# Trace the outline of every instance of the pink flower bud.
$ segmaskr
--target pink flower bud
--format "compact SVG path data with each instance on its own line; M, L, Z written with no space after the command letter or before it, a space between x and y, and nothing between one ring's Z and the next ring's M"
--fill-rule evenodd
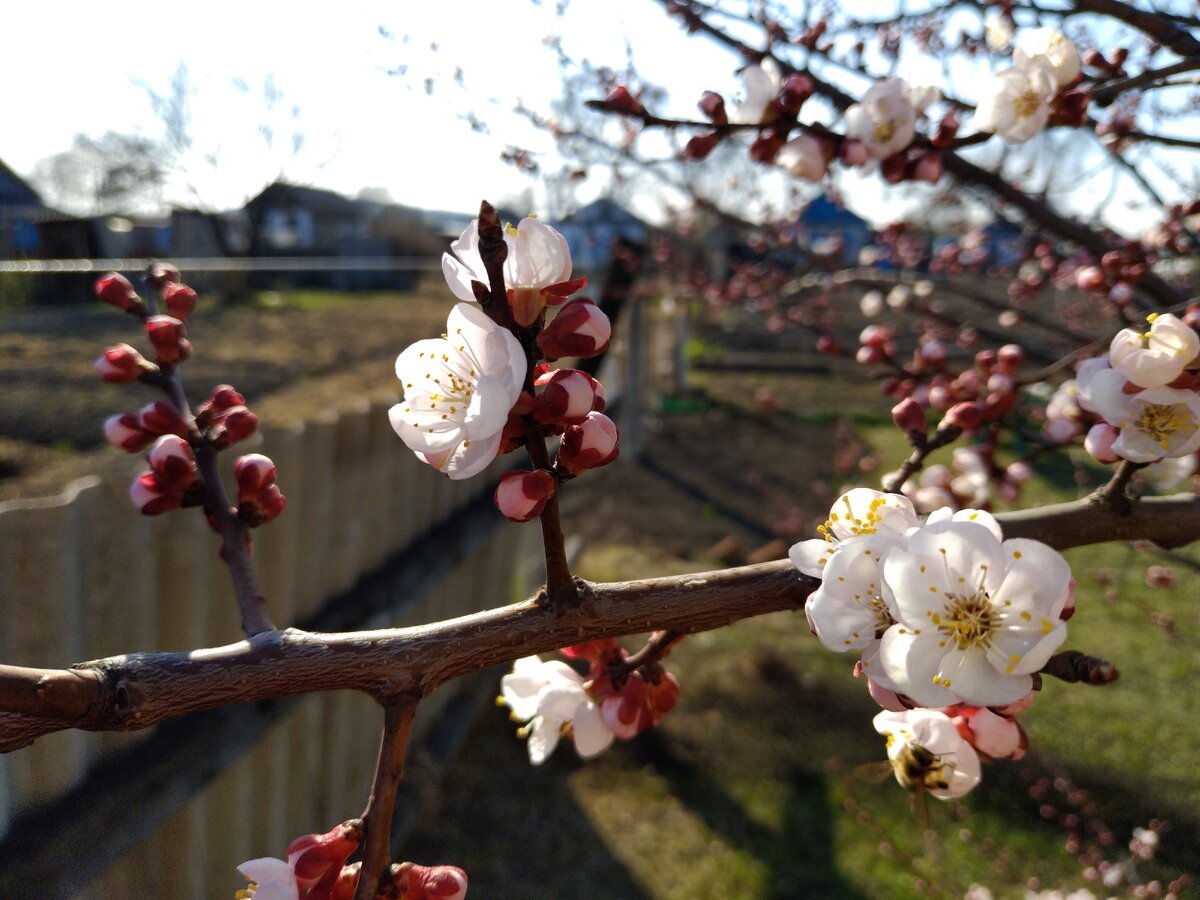
M324 887L336 881L347 858L355 851L363 836L363 826L361 820L353 819L339 825L327 833L304 835L292 841L287 850L287 861L292 867L297 883L302 893L320 883Z
M603 102L606 107L618 113L627 113L633 115L643 115L646 111L644 107L630 92L625 86L616 86L609 93Z
M930 152L920 156L912 169L912 177L916 180L935 184L944 175L945 165L941 153Z
M139 418L136 414L125 413L112 416L105 420L103 427L105 438L113 447L130 452L138 452L151 444L155 440L155 435L147 432L141 425Z
M223 384L215 387L209 397L196 407L195 417L199 428L207 428L225 412L235 407L245 406L245 398L231 385Z
M611 335L611 325L607 317L590 299L580 298L571 301L563 306L550 324L537 335L537 343L544 357L550 361L566 356L588 357L598 355L607 349Z
M1084 449L1094 458L1101 463L1114 463L1121 457L1112 450L1112 445L1119 435L1119 430L1106 423L1098 423L1090 428L1084 440Z
M968 401L956 404L949 409L938 428L955 427L965 431L970 431L979 427L984 420L985 410L982 404Z
M1055 442L1060 444L1069 442L1079 435L1082 427L1073 420L1057 417L1047 419L1044 428L1046 435Z
M598 381L582 371L566 369L552 371L536 380L535 384L544 388L537 398L533 414L538 422L563 426L581 423L591 411L603 412L605 406L604 389Z
M105 350L103 355L95 361L94 367L104 380L111 383L125 384L137 381L145 366L149 365L136 349L127 344L119 344Z
M139 411L138 416L140 427L149 434L155 437L166 434L173 434L184 438L188 437L188 426L176 408L166 400L158 400L148 404Z
M1161 566L1153 565L1146 568L1146 582L1147 586L1157 588L1174 588L1176 584L1176 578L1174 570L1168 566Z
M197 296L195 291L187 285L175 283L170 283L161 293L169 315L185 323L196 306Z
M238 501L255 499L267 486L275 482L277 475L276 465L269 458L261 454L250 454L239 457L234 463L234 476L238 486Z
M1017 760L1024 756L1028 743L1022 728L1014 719L999 715L986 708L967 706L957 706L943 710L952 720L962 736L978 751L994 759L1006 759Z
M398 890L398 900L463 900L467 894L468 880L465 872L460 868L452 866L441 866L427 867L406 862L397 867L394 882Z
M699 161L708 157L721 139L721 135L715 132L705 135L698 135L691 138L685 146L684 153L685 158L692 161Z
M158 515L177 508L182 504L182 492L161 480L157 474L151 471L140 474L131 484L129 494L134 506L144 515Z
M157 361L161 364L175 364L189 358L192 348L185 336L185 328L180 320L171 316L160 315L149 317L145 323L147 334L155 350Z
M916 402L912 397L904 399L890 411L894 422L904 433L917 432L923 435L927 430L927 420L925 412L922 406Z
M895 337L892 329L884 325L867 325L860 334L859 340L862 345L878 348L882 348Z
M508 472L501 475L499 484L494 495L494 501L497 507L505 517L514 522L527 522L541 515L547 501L555 492L557 483L552 474L545 470L540 469L533 471Z
M159 436L147 456L151 468L161 484L171 486L181 493L185 492L200 479L192 449L186 441L173 434Z
M1112 287L1108 295L1109 299L1114 303L1118 305L1126 305L1132 301L1134 294L1133 288L1126 282L1120 282Z
M605 465L617 458L619 451L619 433L615 424L602 413L590 412L582 423L568 427L562 437L555 463L575 475L584 470Z
M997 351L996 358L1001 369L1007 373L1012 374L1020 366L1024 359L1024 350L1019 344L1005 344Z
M893 690L882 686L872 678L868 676L867 681L869 695L883 709L895 712L903 712L911 708L901 700L900 695Z
M123 311L127 311L142 303L129 280L122 275L112 272L98 279L95 284L95 293L99 299Z
M995 372L987 379L987 389L990 393L1003 394L1011 393L1014 388L1014 382L1011 376L1002 372Z

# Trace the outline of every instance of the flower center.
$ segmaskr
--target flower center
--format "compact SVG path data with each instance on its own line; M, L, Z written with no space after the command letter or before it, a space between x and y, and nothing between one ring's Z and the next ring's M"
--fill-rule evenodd
M1154 440L1164 450L1169 449L1168 439L1170 435L1183 430L1192 431L1194 427L1193 419L1186 407L1179 405L1141 403L1142 414L1136 425Z
M948 595L949 604L946 609L946 617L935 617L934 622L940 630L950 638L960 650L966 650L976 646L990 647L991 636L996 624L996 618L990 599L986 593L982 591L970 596Z
M873 139L875 143L885 143L891 139L896 131L894 120L887 119L876 122L873 134Z
M1014 101L1014 112L1017 117L1021 119L1028 118L1035 115L1041 105L1041 99L1037 93L1031 87L1018 96Z

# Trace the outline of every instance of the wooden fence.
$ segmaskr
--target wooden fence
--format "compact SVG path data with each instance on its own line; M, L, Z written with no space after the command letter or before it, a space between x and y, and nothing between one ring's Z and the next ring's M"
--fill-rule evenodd
M260 855L281 855L292 836L325 829L362 811L369 789L382 719L377 706L365 696L336 693L243 709L159 733L59 733L0 760L0 897L139 897L186 898L230 897L242 883L235 864ZM385 403L366 405L290 428L264 429L260 449L276 461L290 508L256 536L255 557L275 622L316 627L380 627L433 621L508 602L538 581L536 526L494 528L500 514L480 511L479 492L489 494L509 459L498 459L486 476L458 483L439 476L405 449L389 426ZM137 650L185 650L237 642L239 620L227 574L217 562L217 540L197 510L150 518L136 514L126 495L128 483L81 478L53 499L0 503L0 659L15 665L55 666ZM415 733L428 729L455 691L450 685L422 703ZM382 586L368 603L358 596L371 576ZM243 742L238 722L262 737ZM125 779L143 783L126 798ZM223 755L241 757L225 767Z

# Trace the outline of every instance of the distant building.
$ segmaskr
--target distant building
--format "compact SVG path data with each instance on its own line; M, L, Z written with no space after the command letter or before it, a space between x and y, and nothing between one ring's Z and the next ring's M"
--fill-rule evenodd
M983 247L987 264L1008 269L1019 265L1024 257L1025 238L1023 228L1003 219L997 219L982 229L984 241Z
M862 249L872 242L872 230L870 224L826 193L814 198L800 212L795 222L787 229L792 235L797 246L808 251L812 256L847 266L857 266Z
M4 163L0 160L0 258L19 258L36 256L39 244L37 223L46 217L50 212L36 192Z

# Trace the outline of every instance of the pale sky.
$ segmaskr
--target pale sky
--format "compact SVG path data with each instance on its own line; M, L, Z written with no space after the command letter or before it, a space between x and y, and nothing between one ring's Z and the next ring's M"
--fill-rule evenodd
M76 132L96 136L106 131L161 133L141 82L165 94L179 62L187 63L193 89L195 154L219 154L217 167L196 165L195 187L204 207L236 207L281 172L287 180L354 194L364 187L385 188L396 201L414 206L471 211L484 198L497 202L533 185L536 202L545 202L537 182L498 159L510 143L532 148L549 170L556 169L551 139L509 112L518 100L546 113L561 87L557 64L543 39L560 33L569 52L599 65L623 66L627 39L641 74L671 91L668 113L690 115L702 89L722 90L730 101L738 89L737 60L704 39L691 39L650 0L571 0L562 19L554 15L554 0L458 0L444 4L370 0L304 4L257 0L211 0L203 5L130 0L12 4L5 12L4 42L0 50L0 84L5 85L5 124L0 130L0 157L20 174L29 175L39 159L69 148ZM872 177L843 178L851 206L878 222L896 215L913 201ZM944 74L935 62L907 62L900 73L916 83L936 83L945 75L969 85L968 63L958 60ZM305 136L305 148L293 159L279 149L268 151L258 133L266 117L284 139L294 126ZM284 97L276 116L265 117L260 97L268 76ZM1127 225L1135 215L1122 192L1112 204L1114 218ZM491 125L492 134L474 133L462 117L474 112ZM589 200L604 188L597 175L580 186L579 198ZM1103 196L1105 187L1072 185L1075 195ZM296 127L287 118L291 105L300 109ZM424 91L425 78L434 78L432 96ZM232 86L236 78L249 88L242 94ZM453 81L458 66L463 68L463 85Z

